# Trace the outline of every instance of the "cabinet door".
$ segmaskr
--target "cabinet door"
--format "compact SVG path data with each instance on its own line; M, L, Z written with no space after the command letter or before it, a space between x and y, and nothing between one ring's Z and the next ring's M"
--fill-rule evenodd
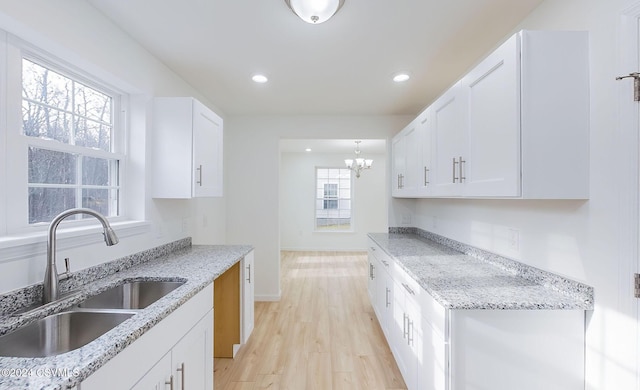
M432 171L434 164L433 160L432 141L431 117L430 116L431 110L427 108L418 118L418 123L420 139L418 141L420 145L420 153L418 165L419 168L417 174L417 195L421 197L430 196L432 193L432 186L431 179L433 175L431 171Z
M377 300L378 302L377 293L377 281L374 274L374 270L376 262L376 259L372 252L372 250L370 247L368 255L368 263L367 286L369 299L371 303L373 308L378 315L378 309Z
M462 173L464 180L464 196L484 196L495 197L520 195L520 105L519 58L519 38L516 34L490 55L463 78L462 82L463 94L467 101L467 152L463 154Z
M406 296L404 288L399 281L394 281L393 306L393 323L391 348L408 390L412 390L416 389L416 382L417 358L414 353L412 342L415 341L414 334L410 332L415 323L412 319L412 314L408 309Z
M422 358L419 361L417 383L418 381L418 388L422 390L446 390L448 381L448 357L447 350L448 346L438 331L434 329L423 319L420 343L420 354Z
M386 337L389 338L389 326L393 314L392 310L393 298L393 287L391 279L387 272L387 265L384 264L388 261L386 260L379 260L379 269L376 282L376 304L378 317L380 325Z
M254 252L252 251L245 256L243 260L242 303L242 330L241 341L243 344L248 342L249 337L253 331L254 325L254 277L255 273L254 266Z
M222 159L223 150L222 146L223 138L223 124L222 119L198 101L194 100L193 111L193 196L198 197L203 197L222 196L223 169L222 165L223 157Z
M168 388L167 384L170 385L173 380L175 385L176 378L171 376L171 353L169 352L144 375L130 390L161 390Z
M211 312L204 318L175 345L172 351L172 361L174 381L174 389L184 390L187 389L213 389L213 313Z
M392 139L392 176L391 180L392 196L400 196L403 194L402 187L402 183L406 174L406 142L402 132Z
M440 196L460 196L462 191L460 169L460 158L463 157L466 146L466 121L464 113L466 109L464 100L461 95L461 85L457 83L434 102L431 108L431 125L435 155L433 174L431 180L433 184L433 195Z

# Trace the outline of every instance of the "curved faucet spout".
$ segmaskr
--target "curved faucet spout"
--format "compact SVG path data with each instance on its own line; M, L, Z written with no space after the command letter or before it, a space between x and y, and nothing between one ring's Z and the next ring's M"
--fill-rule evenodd
M48 229L47 250L47 263L43 285L44 289L43 294L43 303L48 303L58 299L58 274L56 268L56 234L57 228L62 220L72 215L79 214L85 214L90 215L99 220L103 227L103 233L105 242L108 247L116 244L120 241L111 227L105 216L91 209L85 208L73 208L65 211L54 217L50 224Z

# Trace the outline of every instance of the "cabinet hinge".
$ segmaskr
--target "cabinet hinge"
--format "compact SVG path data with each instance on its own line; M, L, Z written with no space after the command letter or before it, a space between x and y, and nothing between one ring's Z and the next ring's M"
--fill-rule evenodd
M636 273L634 275L634 297L636 298L640 298L640 274Z

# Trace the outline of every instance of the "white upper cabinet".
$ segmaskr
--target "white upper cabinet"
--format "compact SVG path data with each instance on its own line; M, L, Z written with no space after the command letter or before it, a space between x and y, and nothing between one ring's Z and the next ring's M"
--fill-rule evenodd
M424 151L423 151L426 126L426 120L425 115L420 115L408 125L392 139L392 155L393 153L392 168L393 177L392 188L392 195L395 197L414 197L424 191L425 173L425 169L423 165Z
M459 195L461 178L460 173L460 159L465 154L466 142L466 117L462 114L466 109L461 87L459 82L447 91L431 105L431 123L433 148L434 154L433 158L434 164L433 174L431 179L432 185L432 196L454 196Z
M153 118L153 131L151 137L152 147L153 197L162 198L221 197L223 192L223 122L221 118L197 100L189 97L171 97L154 99Z
M463 196L520 196L520 86L518 74L519 62L519 38L516 34L490 55L461 80L462 95L465 96L468 122L464 147L458 167L460 180L463 185Z
M399 197L408 196L415 196L418 186L420 177L419 172L421 161L421 152L420 141L421 137L419 124L418 120L414 120L397 135L392 140L393 165L392 169L394 182L392 188L392 194Z
M475 67L428 108L430 112L426 133L430 133L431 155L426 157L427 147L423 144L423 161L431 161L432 167L428 170L429 191L418 191L416 197L472 197L540 199L588 199L589 192L589 77L588 32L568 32L528 31L524 30L514 35Z
M421 159L421 164L419 164L417 191L418 196L428 196L432 194L432 185L431 181L432 175L432 170L434 167L434 154L432 148L432 128L431 123L432 119L430 115L431 111L429 108L419 115L417 119L417 126L419 127L420 141L419 139L420 148L419 159Z

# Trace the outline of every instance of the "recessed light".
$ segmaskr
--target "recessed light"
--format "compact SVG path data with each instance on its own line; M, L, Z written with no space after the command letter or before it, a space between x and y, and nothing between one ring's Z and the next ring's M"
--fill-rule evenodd
M259 74L257 74L252 77L252 80L257 83L265 83L269 80L268 79L265 75Z
M400 73L395 75L394 74L393 81L398 83L407 81L410 77L408 74L404 73Z
M306 148L305 150L306 152L310 152L313 150L310 148Z

